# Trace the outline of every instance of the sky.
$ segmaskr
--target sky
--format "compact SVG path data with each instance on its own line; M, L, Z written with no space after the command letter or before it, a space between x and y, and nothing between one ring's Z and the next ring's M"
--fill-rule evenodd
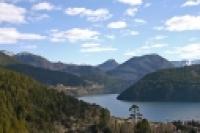
M43 56L52 61L61 61L66 63L83 64L89 64L94 65L99 64L108 59L114 59L119 62L123 62L132 57L155 53L160 55L169 60L200 59L200 0L45 0L0 0L0 50L7 50L14 53L25 52L29 52Z

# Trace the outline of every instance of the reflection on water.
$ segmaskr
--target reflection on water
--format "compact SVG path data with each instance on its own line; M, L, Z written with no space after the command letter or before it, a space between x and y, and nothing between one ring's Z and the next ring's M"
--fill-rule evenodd
M90 103L95 103L109 109L112 115L120 117L127 117L129 116L129 112L128 110L131 105L134 104L138 105L140 108L141 113L143 114L144 118L146 118L153 121L161 121L165 122L175 120L200 120L200 103L192 102L182 102L184 103L176 102L127 102L121 101L116 99L117 95L118 94L107 94L105 95L99 95L80 97L79 99L83 100Z

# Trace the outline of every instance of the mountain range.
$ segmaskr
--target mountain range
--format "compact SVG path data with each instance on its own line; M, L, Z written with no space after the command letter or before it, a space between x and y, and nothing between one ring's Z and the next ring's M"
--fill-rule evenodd
M121 64L119 64L114 60L109 60L97 66L76 65L72 64L67 64L59 62L55 63L51 62L44 58L40 56L35 55L28 53L19 53L14 56L18 61L37 67L39 67L47 69L59 71L66 72L79 76L84 79L90 81L97 83L104 86L104 92L109 93L117 93L122 91L128 87L133 83L137 81L146 74L162 69L173 67L173 64L160 56L155 54L142 56L140 57L134 57L125 62Z
M68 64L60 62L53 62L41 56L25 52L16 54L11 54L8 52L2 51L1 54L0 63L5 65L5 62L8 60L7 68L20 72L22 72L33 77L34 78L39 81L46 84L53 85L62 84L66 86L85 86L89 85L96 84L102 87L100 93L119 93L123 91L138 81L147 74L160 70L170 68L177 67L179 66L175 65L181 62L172 62L158 55L154 54L147 55L130 58L130 59L120 64L115 61L116 60L111 59L101 64L96 66L84 65Z

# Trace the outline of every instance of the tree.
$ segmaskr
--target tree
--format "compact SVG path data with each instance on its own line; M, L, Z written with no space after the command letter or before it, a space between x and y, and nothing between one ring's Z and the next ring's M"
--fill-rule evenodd
M132 105L129 109L130 114L131 112L130 117L137 123L138 120L141 119L142 119L142 114L140 113L139 106L135 105Z

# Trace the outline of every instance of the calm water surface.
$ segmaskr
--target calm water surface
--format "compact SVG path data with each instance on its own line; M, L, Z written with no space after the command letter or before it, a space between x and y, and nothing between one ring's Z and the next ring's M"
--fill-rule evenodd
M138 105L140 108L140 110L144 117L152 121L160 121L164 122L176 120L200 120L200 103L196 103L190 102L186 103L186 102L181 103L179 102L128 102L117 100L116 98L118 94L107 94L105 95L97 95L81 97L78 99L91 103L95 103L101 106L106 108L110 111L113 116L122 117L127 117L129 116L129 112L128 110L131 105L134 104Z

